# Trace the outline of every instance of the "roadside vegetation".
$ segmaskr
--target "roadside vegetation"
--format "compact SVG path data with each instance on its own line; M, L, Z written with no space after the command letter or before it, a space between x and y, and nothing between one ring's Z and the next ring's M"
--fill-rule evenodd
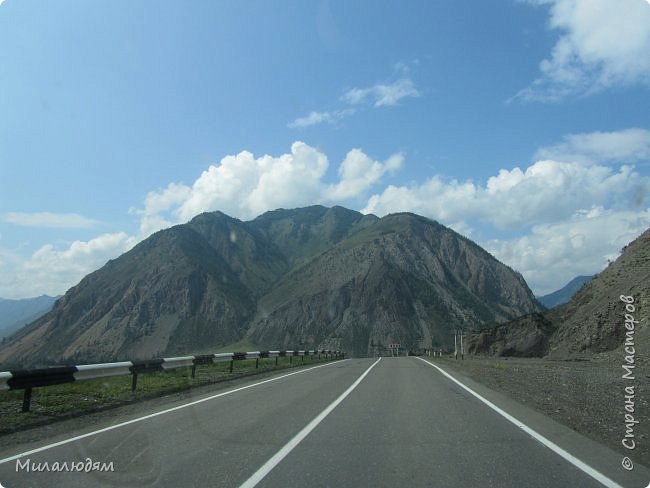
M132 403L197 387L231 381L247 376L331 361L317 356L295 356L293 357L282 357L274 358L260 358L256 365L256 359L234 361L232 373L230 372L231 362L225 362L196 366L194 379L191 374L192 367L180 368L163 372L138 374L136 390L131 392L132 375L84 381L45 387L34 388L32 394L31 411L22 413L23 390L16 390L0 392L0 435L31 427L41 426L55 421Z

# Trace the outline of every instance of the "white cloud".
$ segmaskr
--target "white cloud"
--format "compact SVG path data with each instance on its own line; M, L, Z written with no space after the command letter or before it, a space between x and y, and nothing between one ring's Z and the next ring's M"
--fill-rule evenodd
M592 93L609 87L636 84L650 84L650 8L640 0L540 0L528 3L550 5L550 27L562 33L552 51L551 56L540 63L541 76L528 87L520 91L515 97L527 101L556 101L568 95Z
M538 150L535 157L539 159L550 159L588 163L597 163L610 161L627 162L650 160L650 130L638 128L632 128L614 132L597 132L567 135L562 142L556 145Z
M373 185L379 182L384 174L389 173L393 173L401 168L405 156L398 154L393 155L383 164L378 161L374 161L365 154L359 149L354 149L349 151L339 168L339 182L328 187L324 193L327 200L335 202L339 202L351 198L357 198L364 195L367 190Z
M131 213L140 217L140 236L134 237L122 232L99 236L87 242L77 241L65 248L47 244L25 259L0 248L0 296L14 297L61 293L110 259L116 257L156 230L187 221L202 212L216 210L246 220L272 209L300 207L317 203L340 204L355 208L359 202L367 202L363 212L381 215L398 211L412 211L435 219L467 236L479 227L482 237L471 236L509 265L522 272L535 292L542 293L558 288L575 275L595 272L625 244L650 225L650 178L639 174L631 165L618 163L648 160L648 130L629 129L617 132L568 135L558 144L537 151L544 158L524 167L504 168L483 182L451 180L435 175L424 181L402 186L379 186L385 178L399 170L405 162L402 154L393 154L383 161L375 160L357 148L350 150L338 166L337 181L325 181L329 160L323 151L298 141L293 143L290 152L276 156L266 155L257 157L247 151L225 157L202 172L191 185L175 183L146 195L142 209L132 209ZM509 239L487 240L505 234L494 229L508 229Z
M355 109L347 109L330 112L320 112L312 111L307 116L298 118L287 125L291 128L302 128L323 123L334 124L338 122L342 119L355 113Z
M17 298L44 294L55 295L62 293L79 282L83 277L106 263L109 259L114 258L127 251L137 243L137 239L122 232L110 234L104 234L87 241L75 241L65 249L57 249L53 244L47 244L41 247L25 260L13 253L5 251L0 252L0 296L7 298Z
M267 155L256 158L251 152L243 151L236 155L226 156L216 165L210 165L191 186L171 184L165 189L149 193L143 210L131 210L141 215L141 234L145 236L156 230L177 223L186 222L201 212L219 210L227 214L244 219L250 219L266 211L281 207L290 208L320 203L343 203L347 199L364 198L368 190L380 182L384 174L396 172L401 166L404 158L402 154L393 154L384 163L371 159L360 148L349 151L339 168L339 181L327 185L323 180L329 165L328 157L317 149L299 141L292 144L290 153L275 157Z
M403 78L389 84L379 83L367 88L353 88L349 90L340 98L347 103L354 105L358 104L369 98L373 103L375 107L388 106L396 105L402 99L408 97L417 97L421 95L410 78Z
M600 271L606 266L608 261L616 259L619 250L650 227L650 207L642 212L606 210L602 207L592 207L591 209L577 212L568 220L535 226L529 234L510 240L492 240L485 243L486 249L499 259L522 273L527 282L536 295L543 295L556 290L578 275L588 275Z
M170 183L166 189L162 190L149 192L146 196L144 210L139 210L131 207L130 213L141 215L140 224L140 235L147 236L160 229L174 225L173 217L167 214L167 210L175 205L181 204L190 196L191 192L190 188L182 184Z
M456 180L444 181L440 176L433 176L423 183L398 187L390 185L382 193L371 196L363 212L380 215L401 211L411 211L429 216L447 224L463 221L476 220L501 229L522 229L534 224L565 219L577 211L592 205L639 206L646 202L650 188L650 178L642 177L629 166L621 166L616 172L610 167L544 160L536 162L523 171L517 167L510 170L502 169L497 175L490 177L484 185L476 184L469 180L462 182Z
M0 248L0 296L10 298L63 293L89 273L100 267L109 259L116 258L156 231L189 220L201 212L218 210L241 219L250 219L266 211L281 207L290 208L320 203L329 204L345 204L345 200L366 198L369 189L380 182L383 176L397 171L401 167L404 157L400 154L392 155L382 162L371 159L360 149L352 149L340 164L338 181L326 184L324 177L329 165L328 157L322 152L302 142L295 142L291 147L291 152L277 156L265 155L257 158L248 151L224 157L219 163L208 168L190 186L172 182L165 188L147 193L143 209L130 208L130 213L140 217L140 232L138 236L130 236L123 232L101 235L88 241L76 241L64 248L50 244L43 245L29 257L24 257L15 252ZM78 220L68 219L68 224Z
M302 142L294 142L291 147L291 153L275 157L267 155L257 158L250 152L244 151L234 156L227 156L221 160L220 164L210 166L194 183L188 196L174 212L180 221L186 221L203 211L220 209L228 214L244 218L254 217L267 210L280 207L300 205L313 200L320 192L321 180L329 164L326 155Z
M34 227L63 228L87 228L92 227L98 223L95 220L89 219L80 215L71 213L61 214L46 212L31 213L19 212L8 212L3 217L3 221L16 225Z
M402 62L394 64L394 71L403 77L391 83L377 83L372 86L364 88L355 87L347 90L339 100L347 105L357 106L367 102L375 107L395 106L404 98L421 96L413 81L407 76L410 70L409 64L417 64L417 59L408 64ZM347 108L329 111L311 111L308 115L297 118L287 125L291 128L302 128L324 123L329 124L335 124L347 117L357 113L357 108Z

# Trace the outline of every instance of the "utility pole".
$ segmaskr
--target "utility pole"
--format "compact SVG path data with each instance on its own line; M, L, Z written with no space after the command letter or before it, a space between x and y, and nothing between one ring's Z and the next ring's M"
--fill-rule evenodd
M464 360L464 341L463 343L464 330L460 329L454 329L454 356L457 360L460 353L461 360Z
M461 330L460 339L461 358L461 360L464 360L464 352L463 337L463 333L465 332Z

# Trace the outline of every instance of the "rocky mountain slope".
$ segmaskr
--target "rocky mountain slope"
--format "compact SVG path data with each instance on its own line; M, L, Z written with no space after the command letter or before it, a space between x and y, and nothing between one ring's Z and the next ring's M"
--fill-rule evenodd
M267 295L260 300L257 315L248 332L250 338L261 343L287 343L297 334L306 343L314 343L324 337L338 337L354 355L366 355L369 344L399 343L405 348L423 348L448 344L453 338L451 330L464 324L479 324L488 321L504 321L519 314L520 310L540 310L521 276L497 261L483 249L441 225L413 214L395 214L385 217L284 276Z
M520 276L472 242L436 222L411 214L394 214L381 219L339 207L314 206L301 209L270 211L247 223L218 212L202 214L186 224L160 231L88 276L65 294L48 314L10 337L0 349L0 363L22 366L90 362L201 352L246 338L263 348L288 347L310 348L340 346L350 354L366 355L372 345L400 342L403 347L428 347L453 342L450 330L464 324L506 320L542 309Z
M650 318L650 228L624 248L619 258L582 287L568 303L553 308L533 317L524 317L493 327L485 328L469 337L468 349L472 353L497 355L542 356L562 358L601 354L621 347L625 333L625 305L620 299L620 295L633 296L635 301L635 319L640 321L637 331L637 355L642 351L650 352L650 345L647 325ZM539 345L530 347L536 340Z

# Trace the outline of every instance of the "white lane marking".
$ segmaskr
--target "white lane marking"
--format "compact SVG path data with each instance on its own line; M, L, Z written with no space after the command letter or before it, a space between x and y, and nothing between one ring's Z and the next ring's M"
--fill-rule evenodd
M623 488L623 487L574 456L520 421L474 391L452 376L437 366L428 361L418 357L418 359L435 368L441 373L471 394L519 428L569 462L579 469L605 486L609 488Z
M271 382L294 375L303 373L315 369L339 363L350 359L345 359L340 361L336 361L304 369L262 381L249 385L230 390L204 398L137 418L84 434L50 444L18 454L0 460L0 464L12 461L22 457L40 452L98 434L141 421L155 417L224 396Z
M381 359L380 357L343 393L319 414L274 455L248 479L239 488L253 488L272 470L323 420L355 389L372 369Z

